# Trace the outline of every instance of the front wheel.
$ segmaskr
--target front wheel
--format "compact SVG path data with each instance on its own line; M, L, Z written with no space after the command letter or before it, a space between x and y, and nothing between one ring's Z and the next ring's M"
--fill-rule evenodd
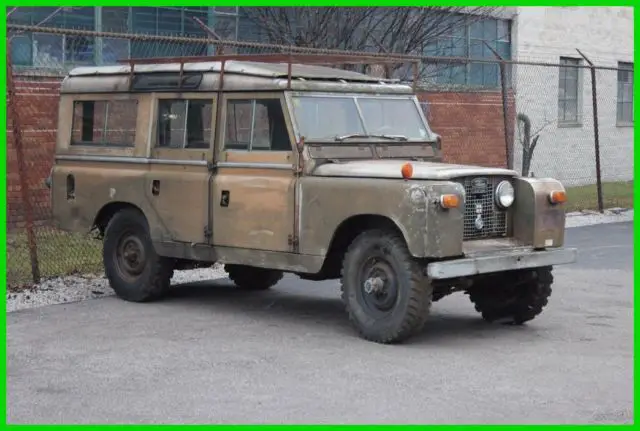
M370 341L387 344L400 342L405 340L422 329L428 315L431 304L432 288L426 277L422 274L421 267L410 255L402 237L394 233L378 230L372 230L360 234L351 244L344 258L342 273L342 297L350 320L361 336Z
M552 267L542 267L529 270L519 270L493 276L472 287L468 293L475 306L476 311L480 312L485 321L519 325L531 320L541 313L547 304L552 291L551 286L553 282Z
M174 266L173 260L157 256L150 238L147 221L142 213L134 209L124 209L115 214L106 227L103 245L103 261L107 278L116 295L122 299L133 302L144 302L159 299L169 288Z

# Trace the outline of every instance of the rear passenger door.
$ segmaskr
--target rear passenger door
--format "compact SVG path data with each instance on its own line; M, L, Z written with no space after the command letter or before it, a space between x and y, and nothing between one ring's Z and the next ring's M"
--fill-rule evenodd
M294 154L292 144L291 125L282 93L267 94L263 93L225 94L223 101L218 140L219 149L216 159L216 169L212 202L214 223L213 234L213 245L237 248L286 252L293 251L295 194Z
M194 243L208 243L205 231L209 217L210 172L208 167L213 155L213 145L216 104L216 96L202 93L161 93L154 97L150 159L151 164L146 189L147 195L162 225L157 228L162 231L164 241L176 241Z

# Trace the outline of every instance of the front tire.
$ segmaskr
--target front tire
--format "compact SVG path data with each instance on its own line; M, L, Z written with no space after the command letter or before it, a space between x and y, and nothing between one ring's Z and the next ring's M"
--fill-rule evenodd
M531 270L521 270L493 276L473 287L468 293L477 310L486 322L499 322L507 324L521 325L539 315L547 304L552 291L551 286L553 282L552 267L542 267Z
M386 344L397 343L405 340L423 328L431 306L432 288L426 277L422 274L421 267L410 254L402 237L394 233L380 230L371 230L361 234L352 242L343 260L342 279L342 298L351 323L363 338L370 341Z
M230 280L239 288L246 290L252 290L256 291L267 290L276 285L283 277L283 271L241 265L227 264L225 266L225 270L229 275Z
M125 209L116 213L109 222L105 230L103 246L103 259L106 275L110 285L118 297L127 301L136 302L145 302L157 299L164 295L169 289L174 266L173 261L157 255L151 240L146 219L140 211L133 209Z

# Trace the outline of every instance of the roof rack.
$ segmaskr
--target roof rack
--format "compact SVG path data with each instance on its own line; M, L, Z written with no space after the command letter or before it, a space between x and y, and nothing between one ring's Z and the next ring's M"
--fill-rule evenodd
M287 89L291 89L292 71L292 64L301 64L329 65L348 64L390 64L411 63L413 67L413 86L414 92L417 86L418 68L421 60L412 60L376 55L312 54L282 53L280 54L228 54L209 56L192 56L145 58L135 58L120 60L119 63L130 64L130 83L133 82L134 69L136 65L178 63L180 64L180 80L182 81L185 63L216 62L221 62L219 89L222 90L225 63L229 61L238 61L272 63L287 63Z

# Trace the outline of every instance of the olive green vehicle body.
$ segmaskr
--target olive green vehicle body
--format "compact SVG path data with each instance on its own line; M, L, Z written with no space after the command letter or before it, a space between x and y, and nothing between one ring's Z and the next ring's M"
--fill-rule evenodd
M201 80L188 89L135 89L131 80L138 76L169 72L167 66L140 67L134 76L128 66L76 69L64 80L61 91L55 160L50 179L53 217L58 228L73 232L103 231L110 217L123 207L135 207L145 215L156 253L183 263L207 263L239 264L292 272L309 279L338 278L344 251L357 234L371 227L383 227L401 233L412 256L424 262L425 273L433 278L453 278L521 268L570 263L575 259L575 250L564 248L565 217L563 206L549 203L550 191L565 191L561 183L551 178L524 178L507 169L455 165L442 162L440 143L422 116L428 134L422 142L400 142L371 139L319 142L300 136L291 99L298 94L386 97L405 98L419 106L411 87L325 67L294 65L291 82L286 82L287 66L232 62L225 69L223 83L217 64L196 64L189 70ZM281 104L286 130L287 147L278 151L238 151L225 148L225 128L232 100L277 100ZM130 145L102 145L73 143L75 103L86 101L106 101L136 100L135 135ZM158 147L158 103L164 99L211 102L211 132L205 145L195 148ZM473 227L467 227L465 182L480 177L488 179L489 188L499 180L509 180L515 191L515 202L500 215L504 220L495 235L473 236ZM456 208L442 208L439 198L444 194L460 195L463 204ZM413 168L413 176L404 179L400 171L407 161Z

